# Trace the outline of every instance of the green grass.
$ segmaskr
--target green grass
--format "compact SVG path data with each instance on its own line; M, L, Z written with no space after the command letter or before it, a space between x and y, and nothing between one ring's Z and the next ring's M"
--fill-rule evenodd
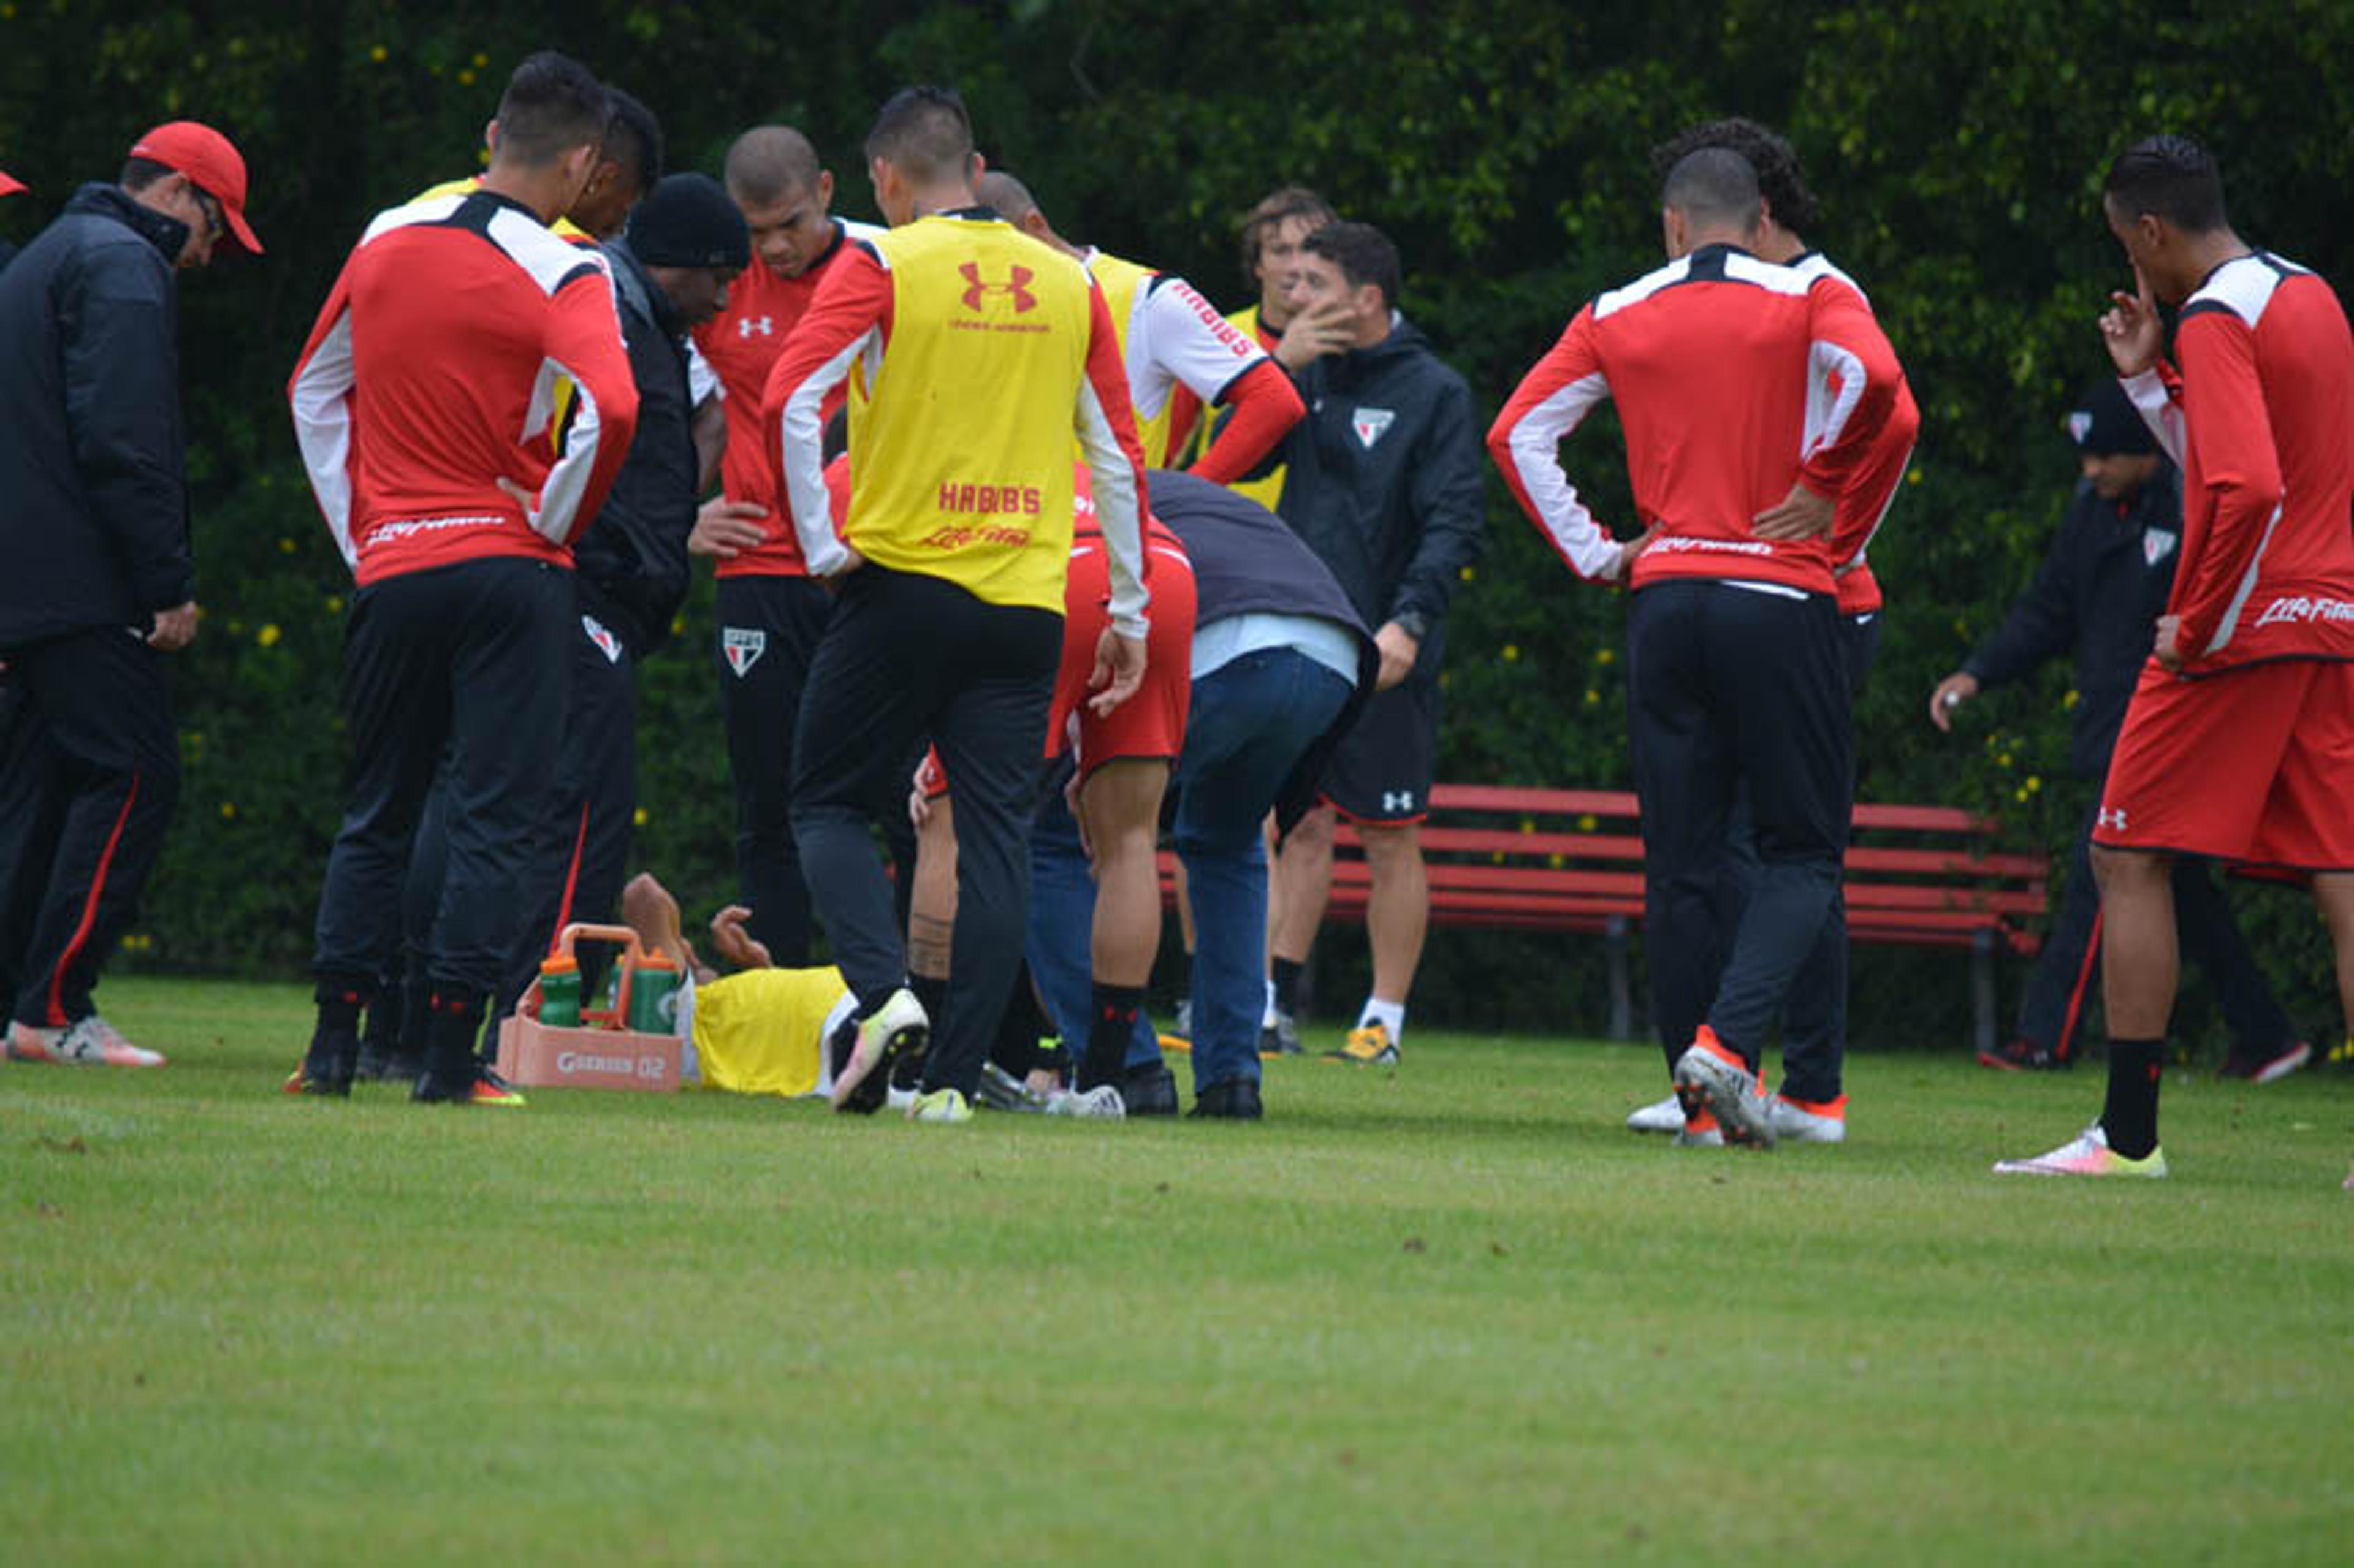
M777 1101L539 1092L523 1113L414 1108L382 1087L330 1104L275 1093L308 1028L295 989L115 980L109 1016L174 1059L160 1074L0 1067L1 1538L10 1560L1094 1560L1188 1563L1376 1560L2342 1561L2354 1524L2354 1194L2339 1190L2354 1144L2354 1082L2308 1077L2262 1090L2184 1079L2168 1086L2168 1183L2071 1183L1990 1178L1988 1161L2062 1142L2096 1108L2098 1076L2009 1077L1921 1054L1853 1063L1854 1143L1766 1154L1677 1150L1619 1128L1663 1078L1648 1048L1414 1034L1397 1074L1292 1063L1269 1068L1265 1126L1086 1125L997 1117L961 1130L849 1119Z

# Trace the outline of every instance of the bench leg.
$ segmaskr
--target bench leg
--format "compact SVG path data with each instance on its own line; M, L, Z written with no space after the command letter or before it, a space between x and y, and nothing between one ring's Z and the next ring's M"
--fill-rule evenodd
M1630 991L1628 969L1628 923L1625 916L1612 916L1605 925L1609 995L1609 1039L1622 1042L1632 1038Z
M1996 1047L1996 1010L1993 933L1981 929L1972 936L1973 1048L1979 1056L1991 1056Z

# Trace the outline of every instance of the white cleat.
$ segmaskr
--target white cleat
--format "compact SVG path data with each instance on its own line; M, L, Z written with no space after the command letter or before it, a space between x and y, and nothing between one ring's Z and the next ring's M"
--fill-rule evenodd
M1124 1102L1116 1085L1103 1084L1086 1091L1058 1091L1048 1097L1044 1113L1049 1116L1086 1119L1124 1120L1126 1117Z
M93 1013L59 1029L47 1029L17 1022L9 1028L5 1054L9 1060L27 1063L126 1067L158 1067L167 1064L164 1055L131 1044L101 1017Z
M2024 1160L2000 1161L1994 1165L1993 1172L2050 1176L2120 1176L2162 1179L2168 1174L2162 1150L2155 1148L2143 1159L2129 1159L2111 1150L2103 1128L2096 1123L2070 1143L2039 1156Z
M1628 1115L1625 1121L1628 1129L1634 1132L1674 1135L1685 1130L1685 1118L1681 1104L1675 1096L1671 1094L1660 1101L1640 1107Z

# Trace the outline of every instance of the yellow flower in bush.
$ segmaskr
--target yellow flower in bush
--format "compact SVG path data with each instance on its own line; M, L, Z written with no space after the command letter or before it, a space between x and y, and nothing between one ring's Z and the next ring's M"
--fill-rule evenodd
M262 624L256 635L256 640L260 646L266 649L272 647L280 641L282 634L278 625L273 622Z

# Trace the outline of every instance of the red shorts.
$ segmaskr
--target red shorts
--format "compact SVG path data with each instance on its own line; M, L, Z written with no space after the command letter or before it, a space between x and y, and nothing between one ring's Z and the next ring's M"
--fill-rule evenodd
M1101 540L1082 538L1074 546L1066 583L1065 636L1045 745L1048 758L1070 753L1082 779L1105 762L1127 758L1174 759L1182 749L1190 707L1192 641L1197 601L1193 567L1173 537L1154 529L1145 540L1150 596L1147 671L1139 690L1108 715L1098 716L1087 706L1098 642L1108 625L1108 571Z
M2354 663L2282 660L2190 681L2170 675L2154 662L2145 667L2126 715L2106 780L2093 842L2114 848L2178 851L2254 865L2317 871L2354 870Z

